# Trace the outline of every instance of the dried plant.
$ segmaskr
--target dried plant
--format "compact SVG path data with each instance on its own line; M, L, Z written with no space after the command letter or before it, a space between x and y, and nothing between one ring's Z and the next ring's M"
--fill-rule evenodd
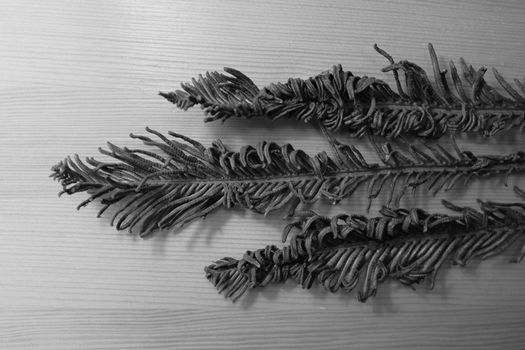
M342 290L349 292L358 287L358 300L365 301L376 294L379 284L389 278L410 286L426 280L432 290L437 273L444 262L450 261L455 265L465 266L475 258L484 259L502 252L518 238L522 239L525 228L525 203L510 203L480 202L480 210L458 207L444 200L443 206L459 213L455 215L432 214L420 209L383 209L381 217L369 218L359 215L340 215L330 218L313 214L299 219L284 230L283 242L293 228L297 230L286 247L280 248L272 245L255 251L247 251L241 259L224 258L205 268L206 276L225 297L236 300L250 289L292 279L307 290L316 282L331 292ZM525 254L524 244L516 261L520 262ZM525 199L524 193L517 188L518 194Z
M460 59L464 78L459 75L453 61L449 62L450 74L441 69L434 48L429 44L430 55L433 68L434 84L430 81L425 71L417 65L408 61L395 62L389 54L374 45L376 51L389 60L389 65L382 72L393 72L398 92L394 92L384 81L371 77L360 77L342 69L340 65L334 66L332 70L307 79L291 78L285 83L276 83L260 89L247 76L232 68L224 68L226 73L210 72L182 86L182 90L159 94L185 110L199 103L208 116L207 121L237 117L248 118L264 116L273 120L281 118L293 118L306 122L317 121L330 131L341 131L356 136L361 136L365 133L390 137L396 137L402 134L410 134L425 137L439 137L447 132L479 132L488 137L504 130L516 127L525 128L525 97L519 93L493 68L493 73L500 86L508 93L507 97L500 94L484 80L485 68L475 69ZM525 94L525 80L515 79L515 85ZM404 72L405 88L403 90L398 71ZM465 89L464 84L468 84L471 89Z
M281 145L264 141L255 146L245 146L238 152L229 151L219 140L208 148L185 136L171 132L171 139L154 130L146 129L158 137L158 141L146 136L130 136L142 140L146 146L154 146L155 150L121 148L109 143L109 150L99 150L118 162L103 162L88 157L84 163L78 156L67 158L53 167L51 176L60 182L64 193L71 194L87 191L91 195L77 207L80 208L99 198L103 205L99 216L109 207L118 203L122 206L113 215L112 223L119 229L136 229L142 237L157 230L173 228L207 215L220 207L244 207L263 214L286 207L291 214L299 204L311 203L320 198L325 198L335 203L350 196L359 186L366 186L369 200L376 198L386 187L389 192L388 205L396 207L404 194L424 185L433 193L451 188L460 181L468 183L471 178L499 174L505 175L525 170L525 153L521 152L504 156L476 156L469 152L461 151L456 146L454 155L438 145L430 146L420 143L406 145L407 150L395 149L389 144L375 145L382 164L368 163L355 147L332 141L335 157L329 157L324 151L312 157L289 144Z

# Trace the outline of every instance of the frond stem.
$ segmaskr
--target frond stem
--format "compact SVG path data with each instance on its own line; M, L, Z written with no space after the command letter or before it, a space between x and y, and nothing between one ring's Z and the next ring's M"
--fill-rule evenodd
M473 165L450 164L446 165L399 166L393 167L379 167L368 169L346 169L322 175L323 179L334 179L352 177L359 178L357 177L371 178L375 176L386 176L395 173L400 175L412 175L430 173L444 173L457 174L462 173L480 176L487 174L500 173L509 171L509 164L499 164L473 171ZM281 182L286 181L291 182L309 180L320 177L312 171L301 175L285 175L250 177L243 177L232 179L224 178L192 179L176 179L148 180L146 184L152 186L159 186L167 184L189 184L187 183L225 184L234 185L248 182L253 183L262 183ZM518 163L513 165L512 172L518 172L525 171L525 163ZM141 183L140 181L127 183L132 187L137 186Z

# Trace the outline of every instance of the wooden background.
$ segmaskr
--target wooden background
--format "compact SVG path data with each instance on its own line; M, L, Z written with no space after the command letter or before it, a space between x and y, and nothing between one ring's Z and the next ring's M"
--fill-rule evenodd
M282 143L292 141L312 153L328 146L314 128L289 122L243 121L204 124L201 110L180 111L157 95L159 90L171 90L198 74L228 66L238 68L261 85L295 76L306 78L339 63L356 74L376 76L392 83L391 77L379 71L387 62L371 48L376 42L398 59L409 59L430 70L427 42L433 43L442 62L462 56L475 66L494 66L507 78L525 77L525 1L501 1L281 1L17 1L2 0L1 5L0 50L0 349L222 349L295 348L299 349L432 348L524 349L525 345L525 265L507 264L512 252L466 268L443 268L433 293L420 288L416 292L393 283L383 284L376 298L363 305L351 294L330 294L318 287L308 292L290 283L253 292L235 304L219 296L203 275L203 266L223 256L239 257L246 250L279 242L283 221L278 213L265 218L239 210L221 211L178 232L162 234L145 241L110 227L108 215L97 220L98 204L76 211L75 206L86 197L82 194L58 199L59 185L48 178L51 166L67 155L95 156L108 140L120 145L139 145L128 137L128 132L141 133L146 125L164 132L171 130L186 134L206 144L219 137L234 149L264 138ZM460 204L475 205L475 199L517 200L510 187L503 187L500 180L489 180L445 196ZM502 153L524 148L523 136L511 134L491 140L463 137L460 145L480 152ZM442 211L438 198L429 199L421 191L401 204ZM345 210L364 213L364 190L345 203ZM353 140L371 157L371 147L362 140ZM321 212L336 213L344 208L320 208ZM518 177L513 177L510 184L520 184ZM376 214L377 202L370 215Z

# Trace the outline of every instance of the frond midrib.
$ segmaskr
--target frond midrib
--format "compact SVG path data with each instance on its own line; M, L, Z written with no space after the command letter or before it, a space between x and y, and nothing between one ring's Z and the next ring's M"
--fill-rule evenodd
M348 177L361 178L368 178L376 176L385 176L394 173L402 175L409 175L429 173L452 173L456 174L461 173L476 175L477 176L489 173L514 172L525 171L525 163L519 162L507 163L492 165L490 167L478 169L473 169L473 164L450 164L444 165L440 164L432 165L407 166L391 167L377 167L362 169L346 169L325 174L321 176L312 172L301 174L284 174L264 176L260 176L232 178L206 178L168 179L148 180L145 184L149 186L160 186L168 184L192 184L196 183L219 184L243 184L249 182L253 183L284 182L298 182L306 180L320 180L344 178ZM130 186L137 186L142 182L125 182Z
M363 237L363 241L359 241L340 243L333 246L327 246L316 249L315 254L320 254L324 252L340 249L365 247L370 250L374 250L379 247L386 246L392 247L400 243L413 242L432 240L437 240L447 238L455 239L470 236L480 236L487 233L504 229L511 231L521 232L525 232L525 224L518 224L498 223L470 230L464 229L464 232L436 232L408 233L378 241L372 238ZM457 220L461 220L460 216Z
M465 111L467 112L471 111L477 113L483 114L487 113L494 114L498 113L507 114L525 114L525 106L521 105L504 105L500 106L474 105L470 103L466 103L462 105L454 105L448 106L444 105L434 106L424 106L424 104L417 104L410 102L402 101L404 102L380 102L376 103L376 109L380 110L397 109L419 111L424 107L428 112L443 113L461 114Z

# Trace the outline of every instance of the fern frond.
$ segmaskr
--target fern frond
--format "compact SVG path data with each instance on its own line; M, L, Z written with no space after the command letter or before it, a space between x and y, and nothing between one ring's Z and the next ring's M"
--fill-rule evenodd
M292 279L304 288L308 289L316 282L331 292L342 290L348 292L358 288L357 299L363 302L376 294L379 284L389 278L410 286L427 280L429 289L433 288L436 276L441 266L448 261L455 265L465 266L473 259L484 259L502 252L518 238L523 239L525 228L525 205L521 203L507 203L481 202L480 210L457 207L445 201L444 206L455 211L458 215L435 214L419 209L383 209L381 217L369 218L359 215L344 214L329 218L313 214L300 219L285 228L283 239L287 237L291 229L296 230L288 245L281 248L271 245L255 251L247 251L241 259L224 258L205 268L206 276L219 292L235 301L250 289ZM516 262L521 261L525 253L524 244Z
M145 145L156 147L155 151L121 148L108 142L109 151L101 149L102 153L114 158L117 162L103 162L88 157L84 163L78 156L67 158L53 167L51 176L62 183L63 193L71 194L87 191L90 195L78 208L98 199L103 205L99 215L118 202L121 206L111 220L118 230L136 228L140 235L147 235L157 230L173 228L209 214L219 207L244 207L263 214L279 209L288 209L291 214L299 204L311 203L322 197L335 203L350 196L359 186L367 186L369 201L375 198L387 187L390 192L388 205L396 207L404 194L424 184L433 193L450 188L460 181L467 182L473 177L521 172L525 170L525 153L521 152L504 156L476 156L469 152L450 153L438 145L411 144L407 150L395 149L389 144L376 145L382 164L368 163L355 147L334 141L333 147L337 157L330 157L324 152L311 156L289 144L282 145L264 141L255 146L245 146L238 152L229 151L219 140L208 148L185 136L171 132L169 138L156 131L146 129L157 137L156 141L148 136L130 136L143 141Z
M422 68L409 61L395 62L389 54L375 45L374 49L391 62L382 72L393 72L398 92L394 92L384 81L371 77L360 77L342 69L341 65L334 66L332 70L307 79L291 78L285 83L275 83L261 89L256 86L253 81L235 69L225 68L226 74L211 72L201 75L190 83L182 84L182 90L159 94L185 110L197 104L201 105L207 115L206 121L225 120L231 117L249 118L263 116L273 120L281 118L294 118L301 121L321 123L328 131L342 131L354 136L361 136L366 133L394 138L404 134L436 138L448 132L479 132L486 136L491 136L501 131L517 127L525 128L525 80L514 80L520 93L514 88L493 68L493 73L501 88L507 92L508 96L501 95L484 80L485 68L476 69L460 60L463 71L463 79L459 75L453 61L449 63L450 73L440 68L436 54L430 43L429 49L433 70L434 82L430 80ZM399 78L399 70L406 76L404 90ZM464 83L470 87L469 92L463 87Z

